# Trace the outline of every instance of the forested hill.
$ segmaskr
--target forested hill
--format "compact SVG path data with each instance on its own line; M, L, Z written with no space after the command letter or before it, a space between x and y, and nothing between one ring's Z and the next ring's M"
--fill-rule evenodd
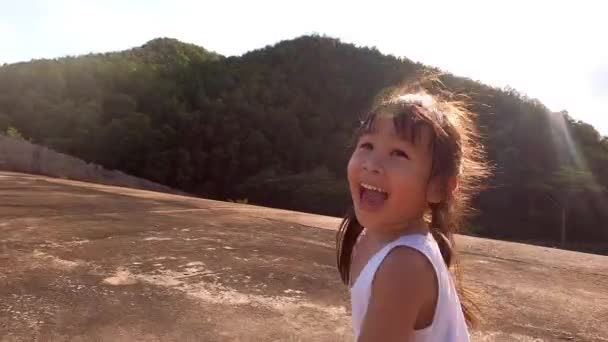
M127 51L5 65L0 68L0 130L84 159L209 198L224 199L248 198L252 203L325 214L341 215L349 202L344 176L353 129L360 115L380 90L430 68L405 59L384 55L374 49L357 47L334 39L316 36L304 36L251 52L239 57L224 57L197 46L170 39L157 39ZM565 113L550 113L542 103L524 96L512 89L497 89L464 78L444 75L441 80L450 90L469 96L471 108L479 114L479 121L490 158L496 169L489 188L475 201L479 212L469 227L474 234L504 238L556 240L565 237L568 241L589 242L608 241L608 206L605 201L608 182L608 141L587 124L575 121Z

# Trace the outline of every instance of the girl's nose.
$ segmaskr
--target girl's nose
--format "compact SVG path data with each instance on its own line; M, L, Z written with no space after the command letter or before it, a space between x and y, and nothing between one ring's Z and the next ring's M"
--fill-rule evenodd
M363 170L364 170L371 173L381 174L383 171L382 163L376 156L370 155L365 159L363 163Z

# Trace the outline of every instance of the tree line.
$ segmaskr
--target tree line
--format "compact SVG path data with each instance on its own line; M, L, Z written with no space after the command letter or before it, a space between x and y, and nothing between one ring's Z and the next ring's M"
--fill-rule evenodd
M380 91L421 73L438 70L410 60L382 54L374 48L362 48L323 36L304 36L250 52L238 57L225 57L198 46L164 38L153 40L140 47L125 51L10 64L0 67L0 131L74 156L204 197L224 200L247 198L250 203L330 215L342 215L350 202L344 171L352 146L352 134L360 117ZM539 101L528 97L511 88L497 88L443 72L440 82L452 92L464 96L471 109L478 114L478 124L494 171L487 187L475 200L476 213L469 224L469 231L477 235L507 239L589 243L608 242L608 213L606 199L608 180L608 140L586 123L575 120L566 112L551 112Z

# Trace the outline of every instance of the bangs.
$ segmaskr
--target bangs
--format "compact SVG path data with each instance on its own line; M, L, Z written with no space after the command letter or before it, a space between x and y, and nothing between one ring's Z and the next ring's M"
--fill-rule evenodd
M406 141L413 144L418 144L422 139L422 131L426 129L430 131L431 135L429 146L432 146L437 136L437 129L431 120L415 105L405 105L396 110L391 110L388 108L382 108L376 111L369 112L362 121L356 138L358 139L363 135L375 133L378 119L384 118L388 118L392 119L393 127L397 136Z

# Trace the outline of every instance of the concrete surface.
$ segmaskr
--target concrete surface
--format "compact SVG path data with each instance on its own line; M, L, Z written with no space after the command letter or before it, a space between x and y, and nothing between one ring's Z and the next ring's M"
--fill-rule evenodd
M340 282L335 266L334 238L339 219L272 209L28 175L2 172L0 176L0 341L352 341L347 290ZM473 333L474 341L608 341L608 257L467 237L458 237L463 272L480 305L483 321Z

